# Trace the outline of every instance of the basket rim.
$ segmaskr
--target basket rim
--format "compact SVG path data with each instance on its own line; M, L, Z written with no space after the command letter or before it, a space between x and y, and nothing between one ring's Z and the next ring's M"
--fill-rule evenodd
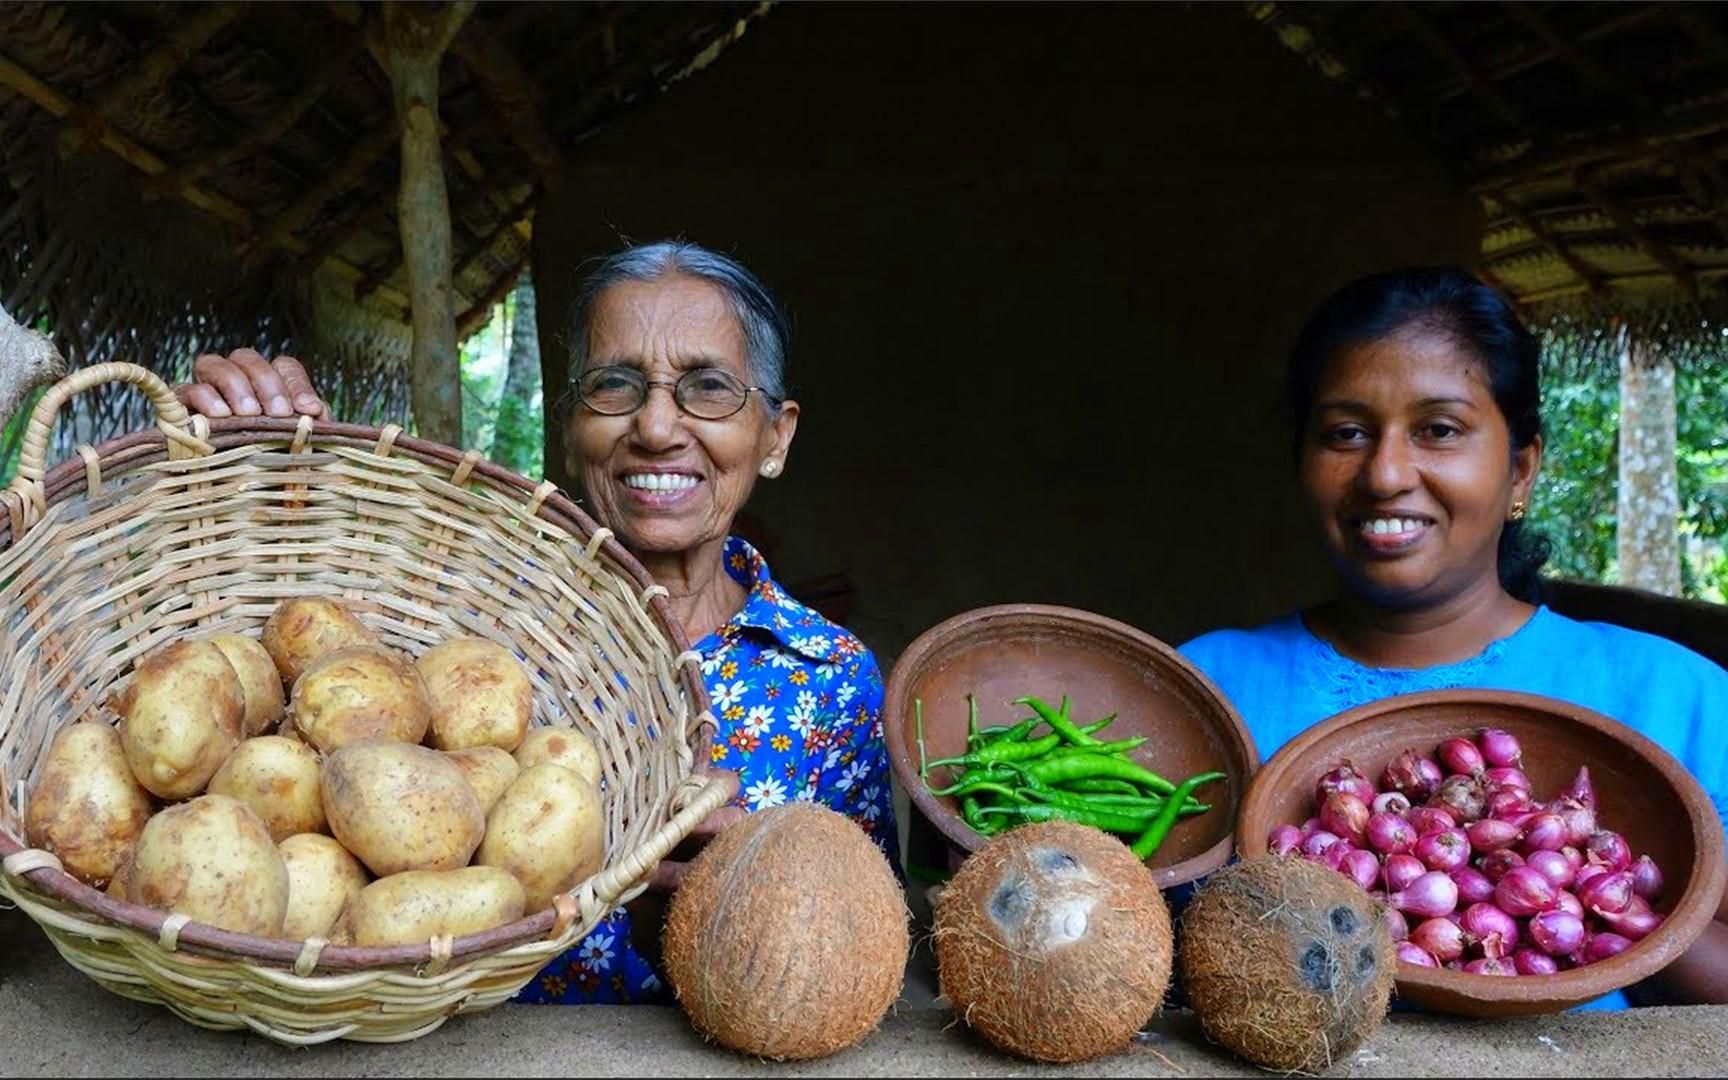
M1610 735L1656 770L1674 787L1688 811L1695 850L1687 888L1662 925L1665 932L1637 942L1626 952L1588 966L1541 977L1543 995L1531 999L1528 979L1500 979L1452 971L1399 965L1395 978L1403 993L1440 993L1474 1002L1508 1016L1512 1011L1556 1011L1629 986L1663 969L1692 945L1715 917L1728 881L1724 836L1712 802L1696 778L1669 751L1639 731L1599 711L1558 698L1524 692L1472 687L1421 691L1372 701L1338 713L1301 733L1278 750L1252 780L1238 817L1236 848L1242 858L1267 854L1266 832L1254 823L1267 817L1265 805L1291 763L1342 730L1391 714L1422 707L1508 705L1549 715Z
M332 972L456 963L544 937L561 924L558 908L548 907L506 925L452 939L445 957L435 955L432 941L400 946L326 946L317 952L313 970ZM309 418L240 417L213 419L194 417L197 433L218 452L253 445L293 441L306 430L305 446L338 445L376 451L388 428ZM172 914L115 899L52 867L39 867L19 874L44 894L111 923L160 937ZM192 920L179 929L175 948L223 960L257 962L292 969L306 951L306 942L241 934ZM168 458L168 439L160 429L144 429L108 440L93 448L102 477L120 475ZM544 496L533 515L590 542L601 527L560 487ZM87 495L89 471L83 458L73 457L51 468L39 482L49 507ZM426 464L460 467L472 453L403 433L394 436L389 450ZM493 489L531 499L542 486L481 456L473 455L469 479L480 479ZM689 650L691 643L663 594L648 597L647 607L678 655ZM608 530L599 548L644 590L655 584L644 567ZM702 779L711 772L712 724L696 724L690 781ZM678 664L677 673L697 717L709 711L710 702L692 664ZM0 821L0 857L10 857L28 848ZM35 526L28 526L15 538L9 517L0 514L0 555ZM578 894L587 880L563 896Z

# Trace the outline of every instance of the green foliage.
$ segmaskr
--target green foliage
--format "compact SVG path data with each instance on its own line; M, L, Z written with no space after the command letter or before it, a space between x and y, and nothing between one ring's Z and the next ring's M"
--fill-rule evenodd
M1545 439L1544 461L1530 515L1554 547L1548 571L1559 576L1609 583L1616 581L1616 534L1619 398L1617 369L1570 353L1571 341L1549 338L1543 392ZM1681 513L1683 591L1685 596L1721 602L1728 598L1728 366L1707 360L1679 365L1676 382L1677 420L1677 468Z
M491 460L533 480L543 476L543 410L537 375L530 393L523 398L503 400L511 334L516 319L513 295L497 306L488 324L468 339L461 348L463 427L463 446L481 450Z

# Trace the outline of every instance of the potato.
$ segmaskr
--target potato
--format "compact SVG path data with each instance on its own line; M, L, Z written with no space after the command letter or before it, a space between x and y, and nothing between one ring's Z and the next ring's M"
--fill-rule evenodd
M369 882L368 876L357 860L332 837L307 833L290 836L278 843L278 850L286 865L289 877L288 905L282 931L284 938L300 940L316 936L328 937L339 916L350 902Z
M486 819L478 796L457 765L435 750L386 739L366 739L344 746L325 759L320 792L332 835L380 878L408 870L454 870L465 865L484 836Z
M152 812L150 794L139 784L127 762L118 731L103 722L80 722L61 729L53 740L39 780L26 807L25 830L29 844L57 855L68 874L101 889L121 868Z
M122 718L119 731L126 759L138 781L153 794L166 799L183 799L199 794L240 741L245 707L244 691L238 674L219 648L207 640L175 642L152 651L139 661L132 677L113 703Z
M133 850L129 849L116 869L105 891L108 896L123 901L131 901L130 883L134 871Z
M240 634L225 633L213 635L208 639L219 648L235 669L241 681L245 706L242 728L245 737L259 736L283 718L285 698L281 676L267 650L256 640Z
M361 890L342 919L344 934L354 945L369 946L417 944L443 934L458 937L511 923L522 917L525 909L523 887L506 870L475 866L441 872L409 871L382 878Z
M358 739L380 737L418 744L424 739L432 715L424 680L408 655L380 645L343 647L326 653L306 669L294 686L290 711L304 739L326 755Z
M299 833L325 832L326 822L321 800L319 759L316 753L302 743L279 736L262 736L243 742L216 772L207 789L209 793L231 796L247 804L265 824L274 842Z
M596 785L601 781L601 765L598 753L593 744L586 736L570 728L556 727L541 727L529 732L513 755L521 769L526 770L537 764L548 761L565 766Z
M523 739L533 715L534 691L526 670L513 654L495 642L474 638L449 640L431 649L417 661L433 704L430 745L447 752L487 745L514 752Z
M259 816L239 800L218 794L202 796L164 810L150 820L138 841L129 892L131 901L148 907L186 914L195 920L235 932L270 937L281 935L288 900L289 880L287 867Z
M489 813L499 798L520 773L520 768L510 754L496 747L482 746L463 750L446 752L445 756L458 766L479 797L483 812Z
M379 643L374 634L340 602L330 598L290 598L281 601L264 626L261 642L274 662L284 683L293 684L310 664L327 652L347 646Z
M489 814L485 836L475 856L475 864L506 869L524 886L528 911L537 911L550 905L554 894L568 890L600 869L604 850L604 820L597 786L569 769L547 761L530 767L509 787Z

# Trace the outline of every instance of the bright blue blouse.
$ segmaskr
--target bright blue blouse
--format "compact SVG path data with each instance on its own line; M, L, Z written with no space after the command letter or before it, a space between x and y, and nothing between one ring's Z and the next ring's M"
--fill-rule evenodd
M1179 650L1214 681L1241 714L1264 760L1305 729L1347 709L1390 696L1429 690L1465 687L1527 692L1571 702L1615 718L1652 739L1690 769L1728 822L1728 670L1667 639L1607 624L1572 620L1543 606L1516 632L1460 663L1415 670L1370 668L1346 657L1309 631L1299 615L1293 614L1251 630L1220 630L1192 639ZM1618 991L1581 1008L1625 1008L1629 1002Z

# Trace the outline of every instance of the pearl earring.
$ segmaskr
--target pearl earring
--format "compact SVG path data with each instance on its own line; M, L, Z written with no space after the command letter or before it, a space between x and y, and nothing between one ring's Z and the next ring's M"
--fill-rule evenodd
M762 464L761 471L764 476L773 476L777 469L777 462L770 460Z

